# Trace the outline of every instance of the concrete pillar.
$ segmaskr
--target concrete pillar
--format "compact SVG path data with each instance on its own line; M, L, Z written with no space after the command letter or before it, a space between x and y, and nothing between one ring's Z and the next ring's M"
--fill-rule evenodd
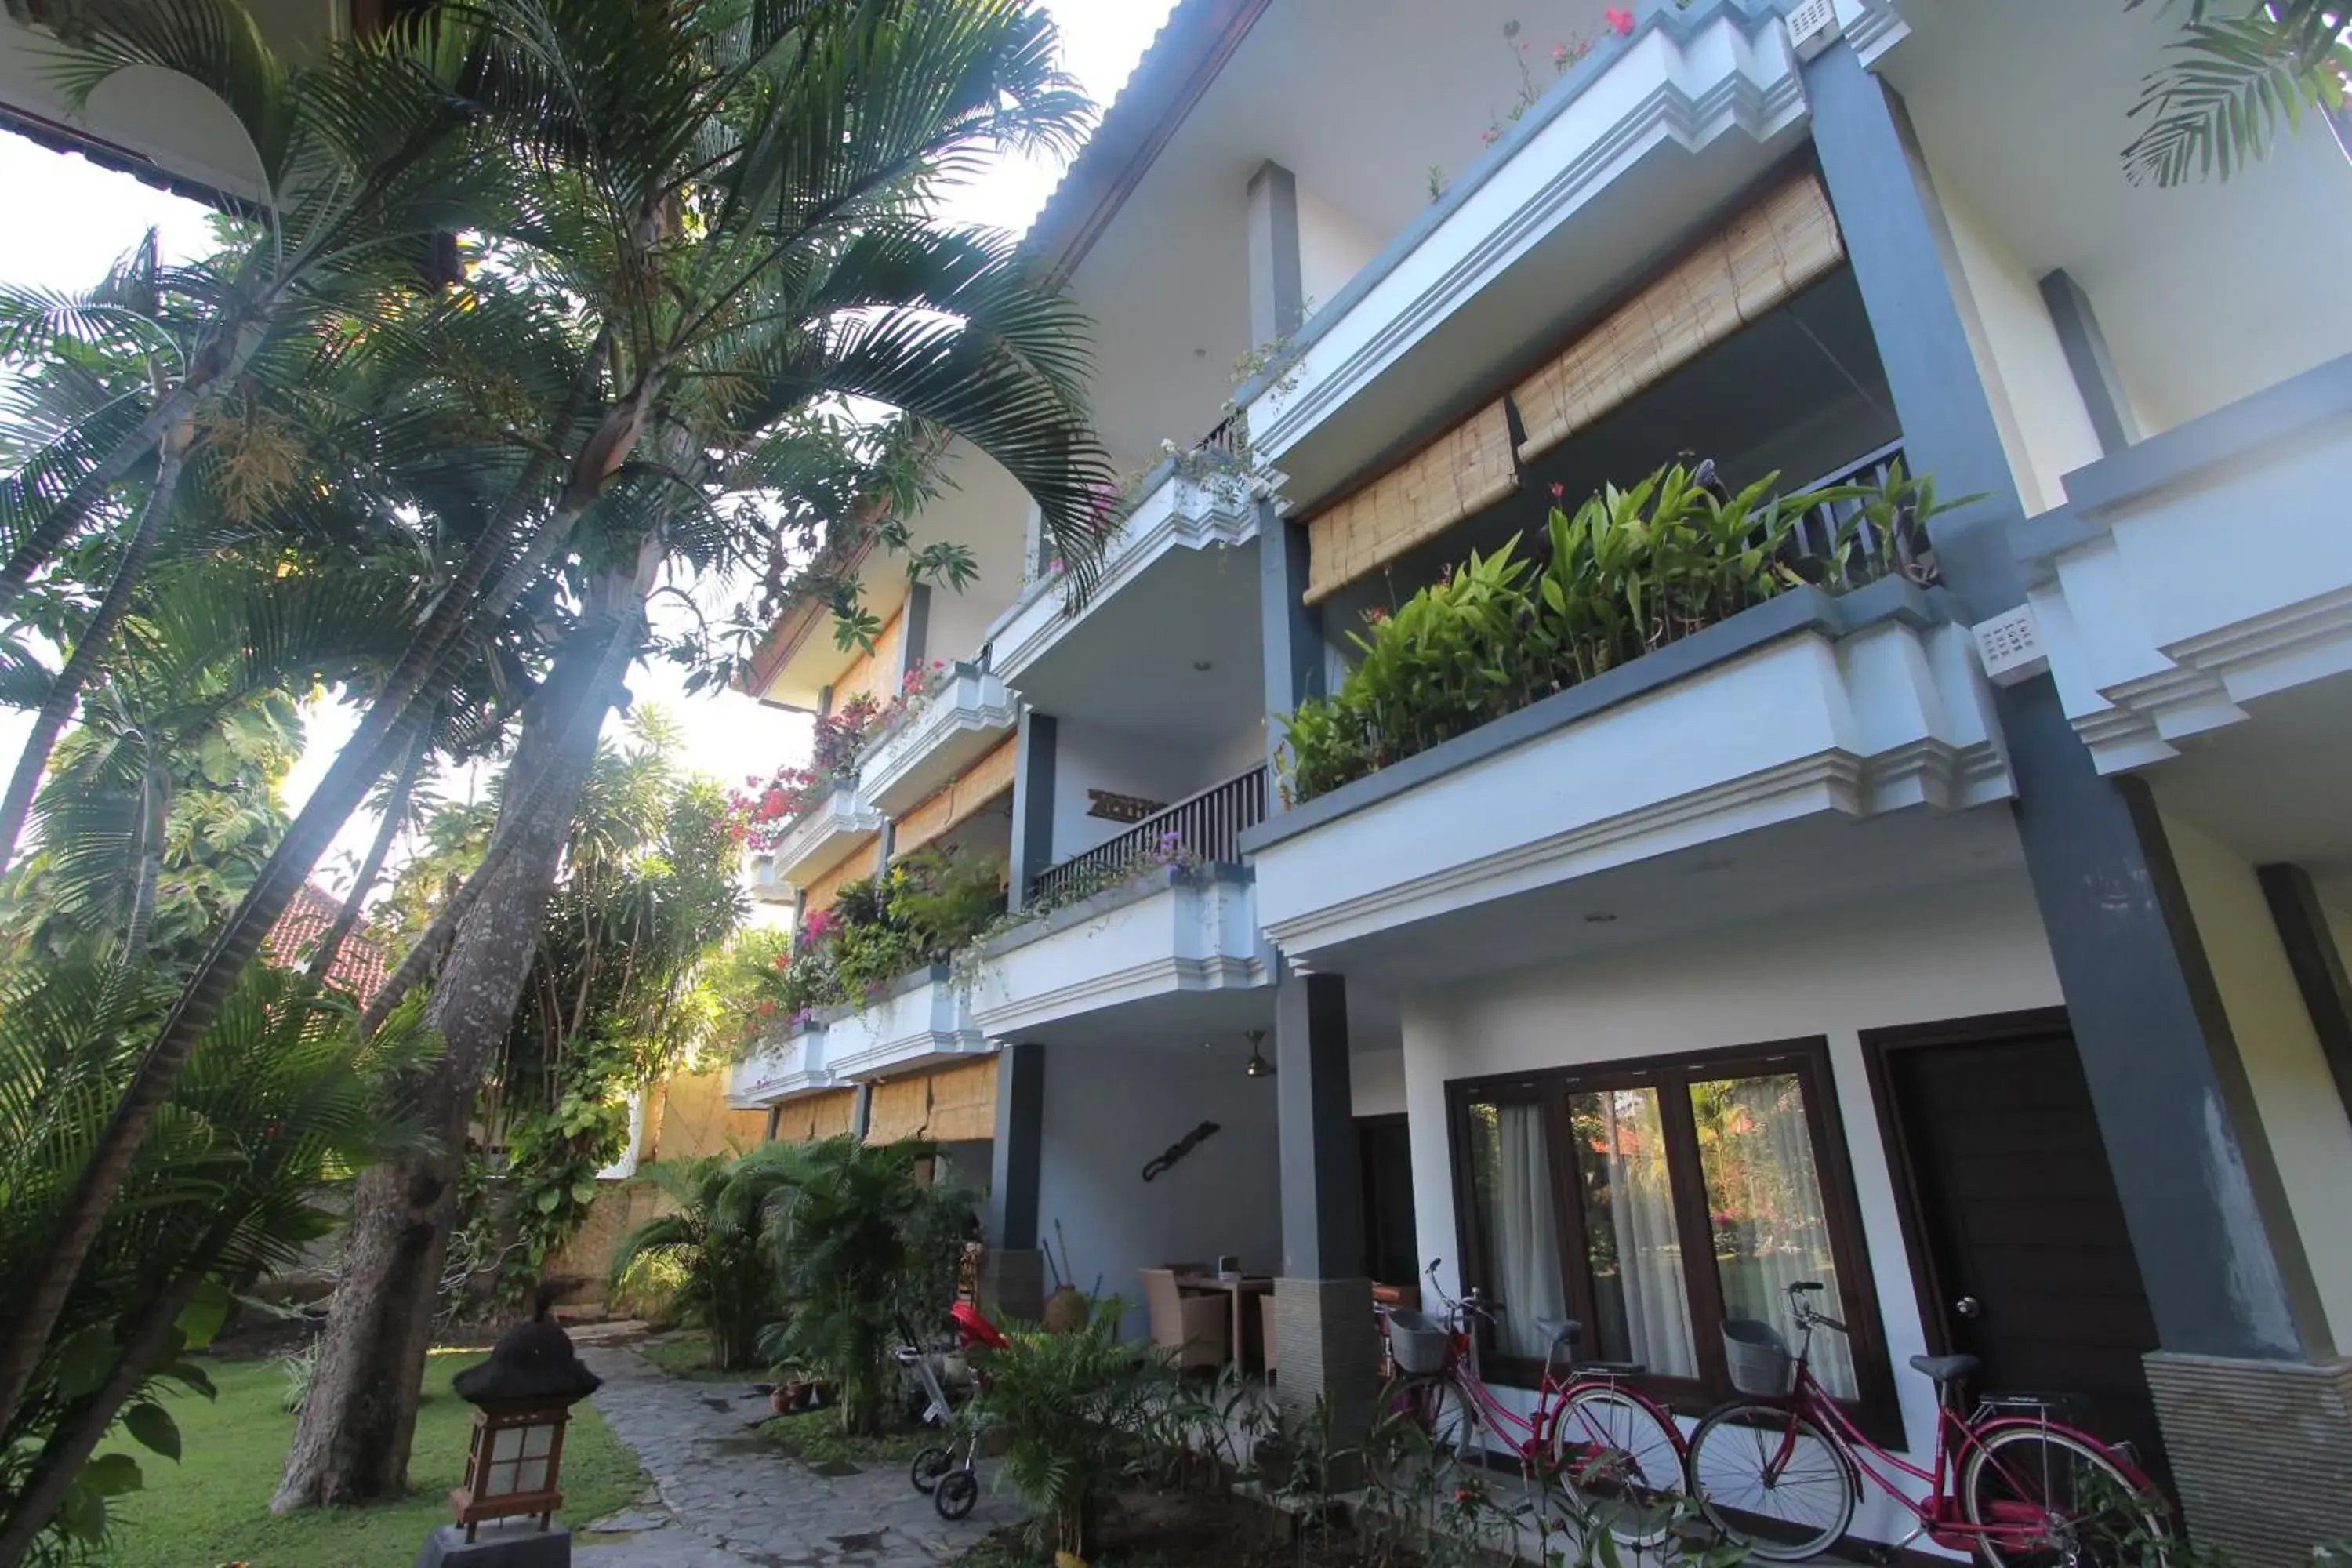
M929 584L916 583L910 585L908 598L904 608L897 675L898 690L903 690L905 679L909 673L922 667L928 657L928 629L932 593Z
M1055 807L1057 726L1054 717L1024 709L1018 720L1008 900L1010 909L1017 911L1025 905L1033 880L1053 863L1053 825Z
M855 1098L852 1109L850 1131L861 1142L866 1139L871 1125L873 1086L872 1082L859 1082L855 1087Z
M2139 428L2088 294L2062 268L2042 277L2038 286L2057 333L2069 367L2105 456L2118 452L2140 439Z
M1045 1258L1040 1245L1040 1189L1045 1047L1024 1042L1003 1047L998 1054L998 1080L986 1249L982 1281L982 1309L1033 1321L1041 1317L1045 1300Z
M1281 753L1287 731L1286 716L1308 698L1324 694L1325 654L1319 611L1303 602L1311 562L1306 528L1282 521L1272 501L1259 502L1262 637L1265 663L1266 761L1269 771L1268 815L1283 810Z
M1301 975L1283 965L1276 984L1276 1053L1284 1258L1276 1285L1275 1312L1279 1396L1287 1406L1307 1407L1319 1397L1328 1412L1334 1442L1350 1443L1370 1428L1379 1387L1377 1336L1370 1280L1362 1254L1361 1178L1352 1109L1345 983L1339 975Z
M1251 343L1256 347L1273 343L1295 333L1303 318L1304 301L1295 175L1285 167L1268 161L1262 164L1247 184L1247 221Z
M2299 1560L2311 1541L2284 1542L2276 1509L2253 1504L2242 1470L2260 1469L2264 1497L2328 1495L2335 1453L2352 1448L2352 1409L2273 1159L2153 805L2138 781L2099 776L2044 677L1995 693L2017 800L2017 827L2162 1347L2147 1368L2174 1469L2199 1538L2256 1562ZM1840 43L1805 67L1817 151L1916 472L1935 474L1940 493L1987 498L1940 521L1933 531L1948 584L1978 619L2022 603L2025 592L2008 531L2024 511L1956 298L1949 234L1900 101ZM2255 1419L2294 1384L2299 1420Z

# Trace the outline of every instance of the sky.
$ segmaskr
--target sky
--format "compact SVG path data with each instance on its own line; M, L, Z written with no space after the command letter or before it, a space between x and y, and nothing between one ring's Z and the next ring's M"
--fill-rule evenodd
M152 226L167 256L201 254L209 241L204 209L117 174L0 132L0 191L7 191L16 221L0 226L0 277L20 284L70 289L87 287ZM635 700L664 708L682 721L688 766L730 784L805 759L811 722L732 692L688 698L676 666L639 664L629 682ZM1042 0L1063 31L1065 67L1098 104L1108 105L1172 6L1172 0ZM1002 159L988 174L947 195L941 216L954 222L1023 230L1041 209L1062 173L1058 159ZM306 708L306 752L286 785L288 809L299 809L352 730L358 711L330 702ZM343 885L376 829L373 819L362 815L348 824L315 875L331 888ZM30 724L29 714L0 710L0 752L12 769ZM468 781L450 780L443 793L463 795Z

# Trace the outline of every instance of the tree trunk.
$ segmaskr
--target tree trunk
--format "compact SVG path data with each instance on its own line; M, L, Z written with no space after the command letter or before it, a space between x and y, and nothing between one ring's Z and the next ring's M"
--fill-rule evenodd
M355 1192L345 1268L323 1333L317 1373L272 1509L276 1512L393 1500L405 1495L410 1445L478 1079L511 1026L604 715L637 646L643 593L625 573L592 580L588 606L610 629L577 638L559 654L539 703L527 715L507 782L509 803L492 841L511 839L495 874L485 879L434 992L435 1022L444 1039L441 1059L412 1090L418 1121L436 1143L431 1152L376 1165L362 1175Z
M166 394L142 423L77 482L0 566L0 616L5 616L21 596L38 570L52 560L68 539L95 511L111 488L162 443L166 434L184 420L193 410L203 386L184 382Z
M528 472L497 524L486 530L365 716L192 974L135 1071L63 1209L37 1273L10 1296L0 1319L0 1422L12 1416L109 1207L202 1034L214 1022L266 936L348 816L415 736L411 709L419 690L459 668L562 550L583 513L631 452L659 381L648 378L624 404L609 409L570 470L555 508L494 580L492 574L513 546L534 479ZM589 364L603 353L601 333Z
M419 729L417 739L387 801L380 828L357 874L352 889L311 958L309 972L313 981L326 982L341 949L359 922L368 896L381 874L392 847L403 827L415 784L433 747L430 723Z
M161 445L154 479L138 522L104 595L48 692L0 805L0 872L9 865L54 747L76 710L82 689L98 668L128 608L172 505L186 454L185 433L179 432Z

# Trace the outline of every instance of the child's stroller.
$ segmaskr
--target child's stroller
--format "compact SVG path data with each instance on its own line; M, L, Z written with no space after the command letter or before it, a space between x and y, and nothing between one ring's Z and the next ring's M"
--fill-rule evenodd
M940 1517L953 1521L968 1517L980 1496L975 1466L981 1434L976 1424L968 1422L962 1434L950 1434L950 1441L925 1447L912 1461L909 1477L918 1490L929 1494ZM903 1342L898 1353L900 1363L912 1368L927 1402L922 1416L925 1424L947 1427L953 1418L953 1405L940 1374L942 1352L926 1347L903 1317L899 1323ZM953 1338L943 1342L961 1353L1005 1348L1007 1342L1002 1332L971 1304L959 1300L952 1309ZM971 1374L976 1387L983 1376L976 1368Z

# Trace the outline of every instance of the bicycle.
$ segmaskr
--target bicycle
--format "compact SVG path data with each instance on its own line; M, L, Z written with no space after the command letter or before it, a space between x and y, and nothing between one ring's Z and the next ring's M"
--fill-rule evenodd
M1670 1534L1685 1470L1684 1443L1670 1413L1624 1380L1644 1372L1640 1363L1569 1362L1563 1378L1558 1371L1562 1351L1570 1352L1582 1326L1572 1320L1538 1320L1549 1343L1533 1414L1524 1417L1505 1405L1480 1375L1474 1317L1492 1322L1501 1307L1482 1302L1475 1288L1464 1300L1450 1300L1435 1284L1435 1260L1429 1268L1433 1295L1444 1305L1444 1321L1402 1308L1384 1311L1392 1352L1403 1375L1391 1394L1391 1409L1437 1453L1467 1454L1483 1425L1498 1447L1518 1458L1525 1474L1556 1477L1585 1519L1599 1519L1613 1538L1630 1547L1653 1547ZM1393 1485L1395 1475L1380 1476L1386 1455L1373 1460L1376 1479Z
M1963 1416L1963 1388L1980 1364L1970 1355L1913 1356L1909 1364L1937 1384L1940 1396L1933 1465L1923 1469L1864 1437L1811 1372L1810 1357L1814 1331L1850 1331L1810 1302L1823 1285L1802 1280L1787 1287L1790 1313L1801 1335L1793 1353L1778 1330L1756 1320L1728 1320L1723 1329L1735 1387L1757 1398L1729 1402L1704 1416L1687 1445L1687 1487L1704 1516L1727 1537L1767 1560L1791 1561L1820 1555L1842 1537L1852 1521L1864 1475L1917 1521L1895 1550L1924 1535L1948 1549L1974 1552L1990 1568L2047 1563L2070 1565L2121 1561L2121 1542L2165 1541L2162 1503L2128 1451L2052 1419L2063 1396L2023 1394L1985 1398ZM1904 1491L1897 1475L1927 1484L1927 1496L1916 1500Z

